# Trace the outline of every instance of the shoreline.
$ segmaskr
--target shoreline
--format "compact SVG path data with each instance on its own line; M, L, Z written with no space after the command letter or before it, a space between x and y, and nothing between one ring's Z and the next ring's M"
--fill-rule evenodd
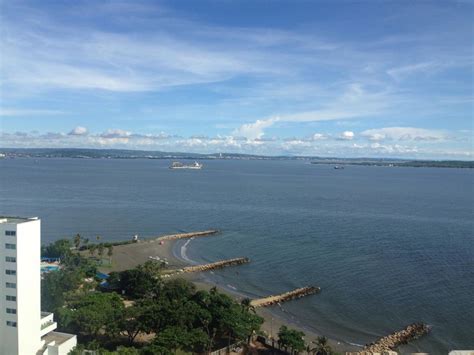
M257 307L255 312L264 319L261 330L266 333L268 340L272 336L276 339L279 328L283 325L305 332L305 342L309 344L324 334L320 334L298 323L297 319L293 320L289 319L283 315L279 314L277 306L273 306L273 310L269 307ZM218 283L212 280L212 276L208 276L201 273L191 273L189 274L180 274L179 277L183 277L195 284L198 289L207 290L213 287L233 298L239 302L244 298L249 297L245 293ZM191 239L180 245L177 240L173 241L170 247L170 258L176 259L178 263L188 263L189 266L198 264L186 256L183 257L181 253L182 248L187 246ZM328 341L333 350L337 352L355 352L362 351L363 345L352 344L343 340L339 340L328 337Z

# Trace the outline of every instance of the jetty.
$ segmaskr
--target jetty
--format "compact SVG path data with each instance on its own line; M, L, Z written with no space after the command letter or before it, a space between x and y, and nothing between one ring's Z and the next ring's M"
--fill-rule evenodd
M430 332L430 327L424 323L420 322L418 323L414 323L409 325L402 330L397 331L374 342L366 345L362 353L381 353L385 351L393 350L402 345L419 338L424 335Z
M290 291L282 294L269 296L264 298L256 299L251 301L251 306L256 307L265 307L284 302L299 298L318 293L321 291L320 287L307 286Z
M230 266L240 265L242 264L249 263L250 259L246 257L242 257L240 258L236 258L223 260L207 264L200 265L188 266L178 270L176 270L172 273L187 273L198 272L209 271L219 269Z
M173 234L169 235L161 236L154 238L150 241L158 241L158 242L175 240L182 239L188 239L196 237L201 237L214 235L218 233L220 231L216 230L207 230L205 231L201 231L186 233Z

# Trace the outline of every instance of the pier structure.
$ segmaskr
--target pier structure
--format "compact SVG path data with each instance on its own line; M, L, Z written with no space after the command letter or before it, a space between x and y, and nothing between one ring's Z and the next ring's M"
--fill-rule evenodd
M254 307L265 307L284 302L299 298L318 293L321 291L320 287L307 286L305 287L299 288L282 294L269 296L264 298L256 299L251 301L251 305Z
M402 330L397 331L387 336L385 336L374 342L366 345L363 350L362 354L381 353L388 351L393 350L402 345L419 338L424 335L430 332L430 327L424 323L420 322L418 323L414 323L409 325Z
M224 260L219 261L207 264L190 266L185 267L181 269L172 271L172 274L183 273L201 272L214 270L230 266L240 265L245 264L250 262L250 259L246 257L242 257L240 258L236 258Z
M158 241L158 242L175 240L182 239L188 239L196 237L201 237L214 235L218 233L220 231L216 230L205 230L207 231L202 231L186 233L173 234L169 235L162 236L154 238L149 241Z

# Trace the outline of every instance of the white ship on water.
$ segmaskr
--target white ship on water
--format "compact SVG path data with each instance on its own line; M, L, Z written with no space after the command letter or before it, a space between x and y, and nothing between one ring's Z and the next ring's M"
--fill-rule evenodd
M173 162L170 167L170 169L187 169L198 170L202 169L203 165L195 161L193 164L184 164L180 162Z

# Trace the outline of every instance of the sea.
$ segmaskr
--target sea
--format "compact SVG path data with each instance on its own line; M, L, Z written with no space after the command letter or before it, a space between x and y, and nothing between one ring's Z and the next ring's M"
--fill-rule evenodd
M335 169L330 165L315 165L303 160L203 160L203 170L170 170L170 160L148 159L92 159L20 158L0 160L0 215L39 216L42 220L42 242L46 243L77 234L93 239L98 235L105 241L127 240L136 234L144 238L166 234L216 228L222 232L217 236L183 241L175 246L178 256L192 263L201 263L236 257L250 257L250 264L216 271L206 275L211 281L247 297L261 297L308 285L321 286L322 293L283 304L273 310L276 316L283 317L304 328L343 342L363 345L417 321L427 322L433 328L429 335L402 348L403 351L424 351L442 355L453 349L474 349L474 170L464 169L357 166Z

